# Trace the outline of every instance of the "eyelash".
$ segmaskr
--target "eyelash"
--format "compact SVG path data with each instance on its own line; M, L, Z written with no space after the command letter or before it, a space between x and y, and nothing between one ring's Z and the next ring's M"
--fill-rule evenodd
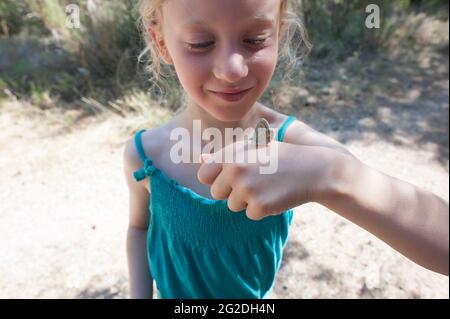
M187 47L190 49L197 50L206 49L208 46L209 45L214 43L211 40L210 42L200 43L187 43ZM259 42L253 45L260 46L264 45L267 39L268 38L263 38L259 39L252 39L248 41L257 42Z

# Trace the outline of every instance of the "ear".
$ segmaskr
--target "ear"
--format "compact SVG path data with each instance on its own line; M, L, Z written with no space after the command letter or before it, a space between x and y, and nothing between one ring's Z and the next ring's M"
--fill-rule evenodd
M161 56L161 57L166 64L173 64L173 62L166 45L163 37L161 33L153 28L154 27L149 27L148 30L151 36L153 41L156 45Z

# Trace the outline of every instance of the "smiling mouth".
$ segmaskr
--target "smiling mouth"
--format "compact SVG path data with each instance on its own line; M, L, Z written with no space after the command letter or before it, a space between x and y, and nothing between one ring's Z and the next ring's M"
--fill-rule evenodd
M233 93L227 93L221 92L209 91L211 92L215 95L226 101L233 102L241 100L252 88L248 88L250 89L240 90L235 90L235 92ZM232 90L227 91L230 92L232 92Z
M249 89L232 89L221 91L210 91L214 93L225 94L231 94L229 95L238 94L249 90L252 88L247 88Z

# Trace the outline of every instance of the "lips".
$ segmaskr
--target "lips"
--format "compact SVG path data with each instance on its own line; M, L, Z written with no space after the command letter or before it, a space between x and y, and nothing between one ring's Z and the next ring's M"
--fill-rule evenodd
M248 90L250 89L226 89L218 91L213 91L214 93L229 94L237 94Z
M233 102L241 100L252 88L248 88L250 89L230 89L222 90L219 92L215 91L211 91L213 94L226 101Z

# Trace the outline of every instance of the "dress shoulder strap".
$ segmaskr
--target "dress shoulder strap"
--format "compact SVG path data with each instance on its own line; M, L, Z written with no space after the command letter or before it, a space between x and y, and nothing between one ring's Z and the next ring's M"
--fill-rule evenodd
M296 117L292 115L288 117L279 129L278 132L278 141L280 141L281 142L283 140L285 132L289 125L296 120Z
M142 133L146 132L144 131L146 130L141 130L135 134L134 137L134 143L136 146L136 150L138 151L139 155L139 156L144 163L147 158L147 156L145 156L145 152L143 147L142 146Z
M134 138L136 149L140 157L144 164L144 167L134 172L133 175L136 180L136 181L140 181L151 175L155 170L156 169L152 166L152 162L151 159L146 156L142 143L142 138L141 136L144 131L145 133L145 129L142 129L136 133Z

